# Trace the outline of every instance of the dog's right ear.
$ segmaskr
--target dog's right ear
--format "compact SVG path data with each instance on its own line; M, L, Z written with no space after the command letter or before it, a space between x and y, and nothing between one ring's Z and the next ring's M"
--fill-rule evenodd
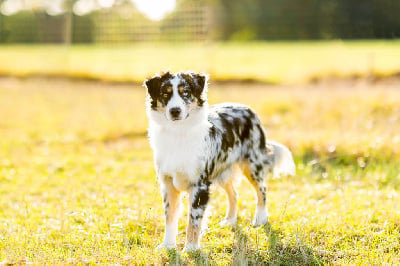
M143 85L147 88L148 94L150 95L151 99L151 108L154 109L156 108L157 104L157 97L159 96L160 92L161 82L161 78L158 76L156 76L149 79L145 80Z
M156 98L159 94L161 85L161 78L158 76L156 76L149 79L145 80L144 85L147 89L149 94L152 98Z

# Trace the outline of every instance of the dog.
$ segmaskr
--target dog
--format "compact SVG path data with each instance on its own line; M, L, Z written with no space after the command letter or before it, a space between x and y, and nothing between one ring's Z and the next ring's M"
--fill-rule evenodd
M264 177L266 173L271 172L275 175L284 174L295 175L295 165L290 151L281 144L266 140L264 130L255 112L250 108L242 104L226 103L209 106L207 101L208 75L189 71L176 73L164 72L144 81L144 86L147 90L147 99L146 110L149 120L148 137L154 156L155 169L161 189L165 213L165 229L164 242L157 248L176 248L176 240L181 192L188 192L190 209L186 235L185 251L196 250L200 248L200 232L202 219L210 196L210 184L217 183L227 192L228 206L225 218L221 221L221 225L235 225L237 221L237 194L233 185L234 169L238 167L247 178L256 191L257 201L254 218L252 222L253 226L259 226L268 222L268 212L266 204L266 187L264 183Z

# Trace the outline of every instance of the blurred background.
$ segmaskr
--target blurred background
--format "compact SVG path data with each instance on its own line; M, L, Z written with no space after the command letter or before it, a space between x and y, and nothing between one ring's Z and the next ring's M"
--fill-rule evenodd
M395 0L374 0L362 1L332 0L328 1L316 0L301 1L225 0L159 0L0 0L0 73L16 75L36 74L70 76L86 78L140 82L144 77L161 69L190 69L209 72L215 80L253 80L274 83L291 83L306 82L320 77L335 76L393 75L400 70L399 43L394 40L400 37L400 2ZM26 64L16 64L9 61L24 61Z
M227 0L167 0L161 1L151 0L0 0L0 43L65 43L70 44L93 43L128 43L144 41L222 41L281 40L320 40L343 39L391 39L400 37L400 20L398 16L400 2L393 0L369 0L365 1L355 0L335 0L325 1L319 0L295 1Z

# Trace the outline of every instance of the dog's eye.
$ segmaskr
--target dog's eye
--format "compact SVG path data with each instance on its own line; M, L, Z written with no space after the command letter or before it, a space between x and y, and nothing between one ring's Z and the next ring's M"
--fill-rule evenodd
M183 90L182 95L182 96L186 97L190 95L190 90L187 89Z

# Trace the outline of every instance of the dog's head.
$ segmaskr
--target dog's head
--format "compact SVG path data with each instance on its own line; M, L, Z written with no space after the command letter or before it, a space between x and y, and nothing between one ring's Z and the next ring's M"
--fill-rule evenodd
M150 113L154 111L162 115L161 117L170 121L178 121L185 120L189 118L201 109L207 104L207 95L206 97L208 76L204 74L200 74L191 72L183 72L173 73L167 72L148 79L144 82L144 86L147 88L149 99L149 105Z

